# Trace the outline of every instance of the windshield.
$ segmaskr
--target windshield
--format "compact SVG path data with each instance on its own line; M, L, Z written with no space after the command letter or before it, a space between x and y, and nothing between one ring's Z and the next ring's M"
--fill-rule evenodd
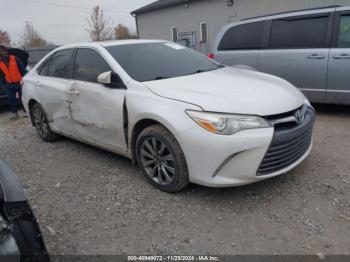
M106 47L109 52L128 74L135 80L140 82L157 80L194 74L218 69L222 67L222 66L210 60L193 50L174 43L141 43L137 44L121 45Z

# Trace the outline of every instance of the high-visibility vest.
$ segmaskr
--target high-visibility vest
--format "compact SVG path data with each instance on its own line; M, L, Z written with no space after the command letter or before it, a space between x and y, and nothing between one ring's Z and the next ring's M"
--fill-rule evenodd
M4 62L0 61L0 70L4 73L5 79L7 83L16 83L21 81L22 80L22 76L18 67L15 56L10 55L9 60L9 64L7 68L7 66Z

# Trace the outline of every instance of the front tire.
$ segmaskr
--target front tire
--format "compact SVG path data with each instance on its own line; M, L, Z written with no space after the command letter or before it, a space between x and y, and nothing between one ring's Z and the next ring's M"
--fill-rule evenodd
M184 188L189 184L188 170L186 160L180 146L173 135L165 128L159 125L155 125L149 127L142 131L137 140L136 146L138 162L148 180L157 188L163 191L172 193L181 191Z
M52 131L49 125L47 116L43 109L41 105L37 103L33 106L32 111L34 121L34 125L36 129L38 134L44 141L48 142L52 142L56 141L59 137L59 135L58 135Z

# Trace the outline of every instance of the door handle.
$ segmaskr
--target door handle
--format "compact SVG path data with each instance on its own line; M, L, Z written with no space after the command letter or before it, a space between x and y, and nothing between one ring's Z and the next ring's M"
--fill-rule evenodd
M339 54L341 55L336 55L332 57L335 59L350 59L350 55L348 54Z
M324 55L314 54L310 55L309 54L308 59L323 59L326 57Z
M36 87L39 88L41 87L41 83L39 81L36 83Z

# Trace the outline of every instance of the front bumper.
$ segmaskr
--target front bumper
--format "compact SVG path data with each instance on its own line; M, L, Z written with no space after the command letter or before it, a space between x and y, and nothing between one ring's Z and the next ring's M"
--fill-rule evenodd
M297 166L307 157L311 150L312 146L312 132L315 116L314 110L310 108L304 122L297 126L290 127L286 126L246 130L242 131L230 136L224 136L213 134L198 126L184 132L177 134L177 138L184 152L186 158L190 176L189 179L193 183L211 187L227 187L244 185L260 181L283 174ZM266 165L265 159L269 156L268 154L276 145L280 147L280 143L284 144L292 144L291 153L285 153L289 149L284 147L284 152L277 156L278 166L275 161L267 163L268 167L272 164L270 171L266 172L261 172L262 168ZM305 135L305 129L310 133L309 141L303 143L297 142L302 139L301 135ZM295 147L302 143L301 149L295 150Z

